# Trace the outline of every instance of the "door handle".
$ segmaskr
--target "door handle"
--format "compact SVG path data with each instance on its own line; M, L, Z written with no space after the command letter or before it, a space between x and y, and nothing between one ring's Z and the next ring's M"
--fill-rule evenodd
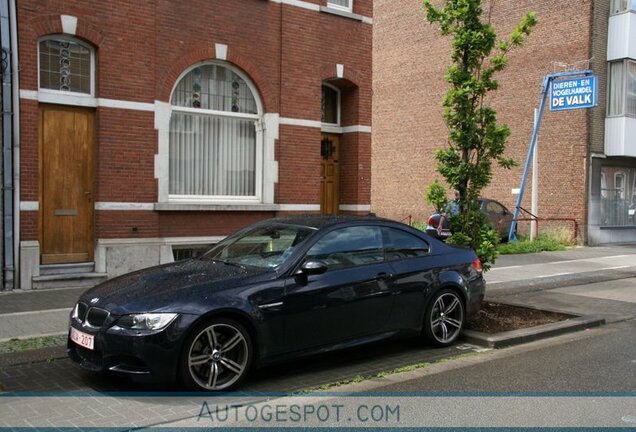
M378 280L385 280L390 279L393 275L390 273L384 272L382 272L377 274L375 279Z

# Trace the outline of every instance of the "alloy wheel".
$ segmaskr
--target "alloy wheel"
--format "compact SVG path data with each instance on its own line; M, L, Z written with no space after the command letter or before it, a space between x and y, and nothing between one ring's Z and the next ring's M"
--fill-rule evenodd
M464 316L464 310L461 298L454 291L448 290L444 290L436 296L429 314L427 330L429 337L436 345L445 346L449 345L457 339L463 326Z
M240 326L228 323L215 323L206 327L195 336L188 351L187 366L192 380L201 388L207 390L220 390L229 388L240 380L247 372L251 353L250 348L249 337Z

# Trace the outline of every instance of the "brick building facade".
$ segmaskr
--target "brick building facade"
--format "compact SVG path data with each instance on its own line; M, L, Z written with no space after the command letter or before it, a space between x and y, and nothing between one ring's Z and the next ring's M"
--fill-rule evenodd
M83 279L94 280L173 260L174 250L211 244L250 222L277 215L301 212L366 212L370 211L372 0L146 0L142 1L22 0L17 3L20 74L20 233L20 287L71 286Z
M513 210L533 127L534 108L538 106L543 78L546 74L569 69L581 70L589 67L598 78L599 106L590 109L555 112L545 111L539 134L538 155L539 164L538 215L543 218L573 218L578 224L578 241L594 244L636 241L636 217L633 212L636 198L636 92L636 4L627 0L531 0L523 2L506 1L483 1L484 10L491 10L492 23L500 36L508 35L525 12L536 11L539 23L524 46L510 52L508 69L499 76L500 87L489 100L497 111L499 120L512 128L506 156L514 158L521 165L509 171L497 168L491 185L483 195L496 199ZM438 26L427 24L420 0L376 0L374 7L373 162L372 211L399 220L411 216L416 220L424 220L433 210L423 199L425 186L440 176L436 171L435 150L447 145L447 129L443 120L442 101L448 87L443 77L450 63L450 39L438 36ZM521 207L530 209L530 181ZM572 227L569 222L544 222L543 227L558 226Z

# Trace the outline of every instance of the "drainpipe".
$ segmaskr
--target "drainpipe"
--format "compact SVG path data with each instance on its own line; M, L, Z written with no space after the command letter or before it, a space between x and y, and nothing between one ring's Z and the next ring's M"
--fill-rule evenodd
M4 289L12 289L14 278L13 206L13 187L12 183L13 165L12 151L13 131L13 65L9 10L9 0L0 0L0 44L2 52L2 100L3 132L2 136L3 160L3 231L4 235L3 242L3 275Z
M12 230L14 243L13 248L14 288L20 286L19 275L20 265L19 261L20 231L20 179L19 175L20 171L20 110L19 87L19 68L18 45L17 17L16 0L10 0L10 21L11 39L12 69L14 72L12 81L13 87L12 91L14 112L13 119L13 129L14 133L13 148L13 201L13 223Z

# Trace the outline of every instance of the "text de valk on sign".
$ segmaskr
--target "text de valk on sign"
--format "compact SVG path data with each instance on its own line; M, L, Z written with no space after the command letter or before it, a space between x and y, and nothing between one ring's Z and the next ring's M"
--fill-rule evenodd
M593 102L593 93L594 91L592 82L588 79L584 79L579 81L558 81L553 83L552 88L552 107L571 107L579 105L591 105Z

